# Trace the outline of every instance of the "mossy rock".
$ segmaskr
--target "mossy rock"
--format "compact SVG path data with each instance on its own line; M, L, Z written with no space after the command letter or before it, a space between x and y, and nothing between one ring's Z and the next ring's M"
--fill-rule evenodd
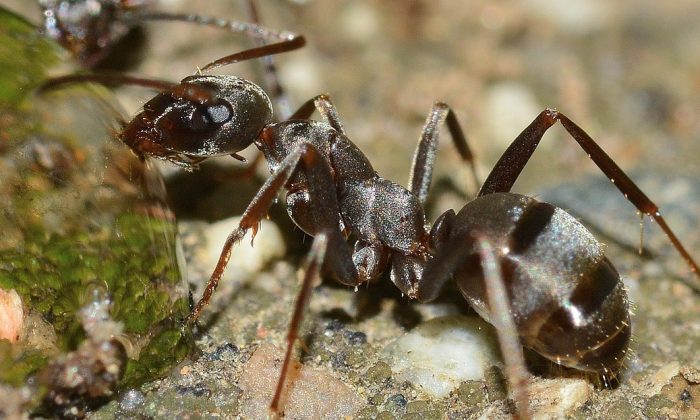
M35 90L50 73L74 71L67 53L42 35L25 20L0 8L0 193L3 197L0 217L0 289L6 292L15 291L21 298L24 322L18 342L0 339L0 382L18 386L42 370L47 363L77 349L87 337L77 313L99 293L112 299L110 318L122 325L120 336L114 338L123 345L127 358L118 387L134 386L163 374L186 357L193 347L191 334L182 323L189 310L187 285L181 273L175 220L166 204L165 189L160 175L151 163L138 159L115 135L123 122L123 115L105 90L93 86L76 85L41 94Z

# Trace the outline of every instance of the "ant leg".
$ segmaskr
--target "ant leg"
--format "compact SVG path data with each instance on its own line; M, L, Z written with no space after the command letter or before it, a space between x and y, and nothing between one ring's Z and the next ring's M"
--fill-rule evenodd
M453 110L446 103L436 102L433 106L426 120L414 155L409 183L409 190L417 195L422 205L426 201L432 178L433 168L440 134L439 125L446 124L456 148L463 160L467 162L471 169L473 177L478 189L479 181L474 163L474 158L460 124Z
M313 287L320 281L320 271L323 264L328 243L328 237L324 234L320 234L315 236L309 253L307 257L304 278L295 302L293 314L288 329L286 340L287 345L284 358L274 396L270 406L270 411L274 413L279 413L280 403L287 374L292 361L292 356L293 346L297 338L304 312L309 302Z
M244 212L238 227L228 236L222 249L220 257L203 294L186 320L187 324L196 321L217 287L230 258L233 246L243 238L248 230L252 228L254 236L263 217L264 217L280 191L285 187L300 164L308 180L311 196L316 198L315 205L311 207L312 215L321 228L314 234L326 233L333 248L329 255L335 259L345 259L351 263L341 265L340 269L333 271L339 279L352 282L351 278L357 278L357 273L351 259L351 251L339 230L339 209L328 164L312 144L305 143L298 147L284 159L275 173L270 176L255 196ZM338 245L345 244L345 249Z
M490 320L495 328L506 367L506 375L517 406L519 417L523 419L530 419L529 401L527 389L527 374L518 332L511 311L508 295L500 269L500 265L492 247L486 239L467 232L452 232L454 218L455 214L453 210L447 210L434 224L435 228L431 232L431 239L438 251L425 267L418 285L418 300L429 301L437 296L446 282L451 278L456 267L472 260L472 256L478 257L474 270L481 268L489 304Z
M527 388L527 379L528 375L523 355L522 347L514 320L511 312L509 299L500 268L500 265L495 255L493 248L488 241L479 237L476 241L476 248L478 249L485 283L486 294L489 302L490 318L496 330L502 355L504 359L508 381L510 387L517 405L518 414L520 419L530 419L529 398Z
M309 189L309 209L311 218L317 224L313 233L316 238L309 260L310 265L297 301L288 332L288 340L284 365L270 409L278 413L281 394L291 359L292 346L296 337L310 294L313 284L322 263L329 272L340 282L347 285L356 286L367 280L359 274L363 269L372 272L371 258L360 259L369 267L355 266L351 249L340 231L340 213L334 184L329 163L312 144L304 143L296 148L284 159L275 172L263 185L243 214L240 224L227 238L216 266L203 295L187 319L186 323L194 323L214 292L230 258L233 246L243 238L248 229L252 228L254 235L261 219L266 213L281 189L287 186L298 169L302 169Z
M344 135L346 135L336 108L328 94L320 94L302 104L297 111L293 113L289 120L307 120L316 109L324 120L334 129Z
M535 150L545 132L559 120L567 131L582 148L599 168L628 200L641 212L652 217L661 228L693 272L700 278L700 268L662 217L657 205L646 196L641 190L590 136L563 114L551 109L545 109L513 142L496 164L479 191L479 197L492 193L509 191Z

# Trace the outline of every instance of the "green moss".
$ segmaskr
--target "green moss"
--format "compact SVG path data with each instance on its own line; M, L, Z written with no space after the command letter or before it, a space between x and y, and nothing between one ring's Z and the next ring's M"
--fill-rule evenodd
M47 40L36 31L32 25L22 18L7 11L3 10L0 16L0 26L5 39L0 44L0 99L0 105L14 106L21 102L27 94L45 78L45 71L47 67L56 64L59 60L60 48Z
M46 364L48 359L46 355L37 350L19 351L11 344L6 340L0 340L0 366L4 367L0 371L0 381L15 386L19 386L23 384L26 377L35 372Z
M172 323L168 326L164 326L162 331L153 338L149 343L141 352L138 360L128 359L126 370L121 382L121 386L126 388L133 387L145 381L146 379L160 376L167 372L172 366L185 358L188 354L193 343L193 339L189 331L179 329Z
M86 337L78 316L79 310L93 300L95 291L103 291L114 301L110 316L124 325L123 335L141 349L138 360L128 360L123 385L132 386L163 373L186 356L193 346L190 332L182 329L182 321L189 311L184 283L175 257L176 228L172 220L151 215L162 213L149 211L160 198L148 190L143 178L159 176L146 170L126 146L120 147L109 137L117 123L113 108L105 94L83 87L75 87L45 96L32 94L44 79L49 69L62 59L60 49L41 35L26 21L0 8L0 178L0 192L5 198L0 209L0 230L15 232L10 239L0 238L0 288L18 292L27 311L38 315L54 330L57 342L48 344L64 353L75 350ZM0 382L19 384L48 361L49 355L41 351L0 342ZM37 148L51 155L55 151L57 166L66 170L58 179L52 169L38 161L34 153Z

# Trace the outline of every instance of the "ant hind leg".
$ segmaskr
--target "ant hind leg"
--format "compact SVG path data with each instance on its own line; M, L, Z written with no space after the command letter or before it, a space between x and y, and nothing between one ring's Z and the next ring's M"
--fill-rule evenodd
M658 206L649 198L644 193L587 133L564 115L553 109L544 109L524 131L518 135L496 164L479 191L479 196L500 192L509 192L515 182L531 157L546 131L559 120L567 131L606 176L629 201L641 212L651 217L662 229L671 243L694 273L700 280L700 268L661 215ZM700 285L694 285L692 289L700 294Z
M522 347L510 307L510 303L498 261L490 243L485 238L477 238L476 245L479 254L484 275L485 286L491 313L490 317L497 333L499 344L506 368L506 375L513 397L516 402L520 420L530 418L529 398L527 386L528 375L524 360Z
M455 269L474 255L478 256L490 308L490 321L495 328L506 367L506 375L511 392L516 402L519 418L524 419L530 418L529 400L527 379L528 375L523 356L519 335L513 318L508 295L500 268L500 264L491 244L485 238L466 232L462 232L456 235L448 235L454 220L454 212L450 210L436 221L435 226L444 226L430 233L439 251L428 263L423 272L422 279L418 286L418 301L429 301L437 297L446 282L451 279Z

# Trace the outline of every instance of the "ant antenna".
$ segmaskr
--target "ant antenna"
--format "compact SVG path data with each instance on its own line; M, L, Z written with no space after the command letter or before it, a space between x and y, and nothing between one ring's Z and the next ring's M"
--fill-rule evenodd
M201 68L201 72L206 72L216 68L251 59L259 58L282 53L302 48L306 43L304 36L296 36L284 41L253 48L223 57L212 62Z
M245 22L228 20L191 14L179 14L159 12L129 11L124 13L124 20L134 25L146 21L178 21L192 23L204 26L211 26L219 28L235 33L239 33L254 39L265 41L278 41L274 43L264 45L222 58L211 63L200 70L205 71L241 61L273 55L301 48L306 44L304 37L295 33L287 31L275 31L256 23ZM255 19L257 12L251 2L251 12Z

